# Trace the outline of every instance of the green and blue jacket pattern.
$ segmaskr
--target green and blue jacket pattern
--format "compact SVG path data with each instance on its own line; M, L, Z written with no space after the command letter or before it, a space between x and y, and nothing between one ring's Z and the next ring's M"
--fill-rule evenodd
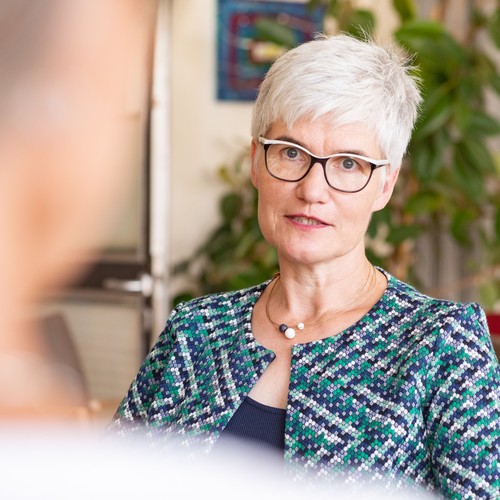
M285 435L285 463L294 474L318 477L345 475L376 478L395 485L404 485L408 481L449 498L500 498L500 368L494 353L482 309L476 304L462 304L430 298L386 273L389 286L382 297L363 318L339 334L326 339L293 346ZM276 355L253 339L251 323L253 307L268 282L249 289L205 296L179 305L171 314L164 331L146 359L117 412L111 427L114 432L125 433L140 429L152 436L175 435L188 442L191 436L210 450L240 404Z

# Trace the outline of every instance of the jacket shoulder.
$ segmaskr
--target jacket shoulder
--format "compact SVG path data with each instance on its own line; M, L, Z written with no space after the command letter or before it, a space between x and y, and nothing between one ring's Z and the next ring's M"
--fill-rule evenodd
M175 308L170 315L166 327L175 328L181 325L188 325L193 324L204 325L209 329L218 325L231 325L235 326L241 319L251 313L253 307L257 301L268 282L247 288L233 291L208 294L179 304Z

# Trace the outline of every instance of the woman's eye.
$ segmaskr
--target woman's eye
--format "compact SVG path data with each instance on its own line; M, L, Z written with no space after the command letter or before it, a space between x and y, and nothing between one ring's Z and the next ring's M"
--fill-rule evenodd
M284 151L286 159L290 159L292 160L297 159L300 155L300 151L295 148L289 147Z
M353 159L348 157L349 158L343 158L341 164L342 168L346 170L351 170L357 166L357 162Z

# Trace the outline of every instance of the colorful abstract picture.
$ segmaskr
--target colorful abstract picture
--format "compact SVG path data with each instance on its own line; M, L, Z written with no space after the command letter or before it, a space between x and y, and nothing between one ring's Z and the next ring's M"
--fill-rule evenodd
M322 30L323 12L317 9L311 12L304 3L257 0L218 0L217 51L217 96L219 100L251 101L255 99L258 87L263 77L272 63L286 48L265 37L259 38L259 23L271 19L287 28L293 39L293 44L296 45L313 38L313 34Z

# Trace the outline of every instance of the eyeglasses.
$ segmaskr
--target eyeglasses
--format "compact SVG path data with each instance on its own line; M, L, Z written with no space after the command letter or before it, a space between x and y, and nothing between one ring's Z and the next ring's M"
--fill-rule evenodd
M259 136L258 141L264 146L266 168L270 175L277 179L289 182L297 182L303 179L309 172L314 164L318 163L322 165L326 182L332 188L338 191L349 193L355 193L361 191L368 185L374 170L389 164L388 160L376 160L355 154L339 153L324 157L317 157L303 147L287 141L267 139Z

